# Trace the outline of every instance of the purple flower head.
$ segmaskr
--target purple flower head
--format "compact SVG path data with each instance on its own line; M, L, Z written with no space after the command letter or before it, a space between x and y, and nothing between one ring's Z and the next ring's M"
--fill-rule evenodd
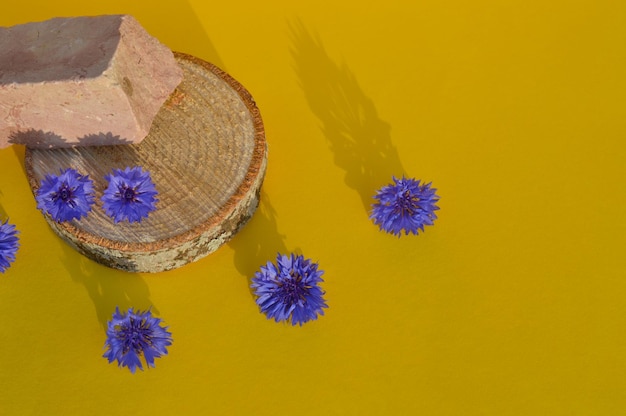
M108 322L107 339L104 346L109 348L103 356L108 359L109 363L117 360L119 367L128 367L133 374L137 367L143 371L141 359L142 354L148 367L155 367L154 359L168 354L166 347L171 345L172 341L171 333L167 331L168 327L161 327L161 319L153 317L150 310L143 312L139 311L135 312L130 308L127 313L121 313L117 307L112 319Z
M19 246L16 228L13 224L9 224L7 219L4 223L0 223L0 272L4 273L15 259L16 252Z
M103 207L107 215L113 218L115 223L125 220L132 222L139 222L151 212L155 210L156 198L157 192L153 183L149 172L143 172L140 167L136 167L130 168L128 167L124 170L114 169L112 173L105 176L109 184L102 197Z
M315 320L318 315L323 315L323 308L328 308L323 297L325 293L318 285L322 281L321 276L324 272L318 269L318 265L300 255L293 255L289 256L278 254L276 264L268 262L266 266L261 266L260 271L256 272L251 285L258 297L256 302L269 319L273 318L276 322L291 320L292 325L300 324L300 326L310 320Z
M378 202L372 205L372 211L370 217L380 229L400 237L403 229L407 236L409 232L417 235L420 229L423 233L425 225L433 225L433 221L437 218L435 211L440 208L436 205L439 198L436 194L436 189L431 188L431 183L421 185L419 180L408 179L403 176L402 180L393 177L394 184L390 184L381 188L374 197Z
M75 219L79 219L87 214L90 210L94 202L93 187L93 182L87 175L83 176L73 169L68 168L57 176L47 174L42 181L36 195L37 207L43 212L48 214L57 222L69 221Z

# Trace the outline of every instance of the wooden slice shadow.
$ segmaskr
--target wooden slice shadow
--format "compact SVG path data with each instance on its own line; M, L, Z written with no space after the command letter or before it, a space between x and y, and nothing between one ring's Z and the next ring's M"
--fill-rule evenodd
M184 78L154 119L149 135L140 144L49 149L26 149L25 164L28 180L34 195L46 174L59 174L60 170L72 168L93 179L96 196L96 202L91 212L80 220L57 223L47 214L43 215L53 230L75 249L92 259L107 266L133 272L157 272L173 269L204 257L224 244L250 219L257 207L267 162L267 150L262 119L254 100L241 84L214 65L189 55L176 53L176 58L184 72ZM104 176L116 168L122 169L139 165L149 171L159 194L156 210L140 223L121 222L116 224L104 212L100 198L107 186Z

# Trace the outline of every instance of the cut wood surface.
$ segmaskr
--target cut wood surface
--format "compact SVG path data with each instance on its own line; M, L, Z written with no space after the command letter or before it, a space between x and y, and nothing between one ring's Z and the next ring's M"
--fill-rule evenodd
M242 85L217 67L190 55L175 53L176 58L184 72L183 80L163 106L155 118L149 134L140 144L65 148L48 150L27 148L25 158L26 173L34 195L46 174L58 175L61 169L73 168L93 179L97 202L87 217L57 224L49 215L43 214L51 228L74 248L88 257L107 266L134 272L158 272L179 267L208 255L230 239L250 218L258 205L260 191L267 163L267 151L263 123L258 109L252 97ZM139 166L149 171L159 193L156 211L139 223L116 223L104 213L100 199L107 185L104 176L116 168L121 168Z

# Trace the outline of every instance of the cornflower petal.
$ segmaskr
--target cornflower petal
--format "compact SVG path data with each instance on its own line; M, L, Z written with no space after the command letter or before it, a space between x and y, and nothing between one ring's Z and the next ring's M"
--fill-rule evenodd
M115 224L125 220L131 222L139 222L156 209L157 193L149 172L143 170L137 166L132 168L126 166L125 170L114 169L111 174L104 175L109 184L102 197L103 207L107 215L114 219Z
M60 170L60 175L53 175L47 174L41 182L36 194L37 208L43 212L50 215L54 221L59 222L70 221L74 219L79 219L88 214L94 202L94 194L93 181L86 175L79 174L75 169L69 168L65 170Z
M16 235L18 232L13 224L8 223L8 218L4 223L0 223L0 272L4 273L15 260L15 255L19 246L19 240Z
M419 180L403 177L400 179L393 177L394 183L385 186L378 190L374 198L378 201L373 204L370 218L382 230L400 237L403 230L406 236L410 233L417 235L420 231L424 232L424 226L433 224L437 216L435 212L440 208L436 205L440 198L436 194L437 189L431 187L431 183L421 184Z
M171 333L167 331L167 327L161 326L161 319L153 317L150 310L143 312L139 311L135 312L131 307L127 312L121 313L117 307L112 319L108 323L106 334L105 348L109 348L103 356L110 362L117 361L119 367L128 367L132 374L138 369L143 370L141 358L142 355L148 367L155 367L155 359L167 354L167 348L172 342Z
M323 315L323 309L328 307L324 299L325 292L317 285L324 281L320 278L324 271L318 270L318 265L300 255L293 254L289 256L278 254L276 260L276 264L269 262L258 271L252 279L251 286L254 290L257 297L256 302L260 309L269 319L273 319L277 322L290 321L292 325L301 325L311 320L316 320L318 315Z

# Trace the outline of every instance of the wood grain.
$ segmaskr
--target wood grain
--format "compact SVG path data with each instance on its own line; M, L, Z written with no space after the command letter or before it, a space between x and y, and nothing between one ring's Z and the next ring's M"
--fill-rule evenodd
M57 224L48 214L43 215L53 230L79 252L107 266L133 272L158 272L179 267L206 256L231 238L250 218L256 209L267 163L267 149L263 124L259 111L252 97L242 85L214 65L189 55L176 53L176 58L184 72L183 80L157 114L149 134L141 143L56 149L26 149L25 164L29 183L35 195L45 174L56 174L67 168L73 168L93 179L97 202L86 218ZM150 171L158 192L157 209L140 223L116 223L104 213L100 199L107 185L104 176L115 168L122 168L140 166Z

